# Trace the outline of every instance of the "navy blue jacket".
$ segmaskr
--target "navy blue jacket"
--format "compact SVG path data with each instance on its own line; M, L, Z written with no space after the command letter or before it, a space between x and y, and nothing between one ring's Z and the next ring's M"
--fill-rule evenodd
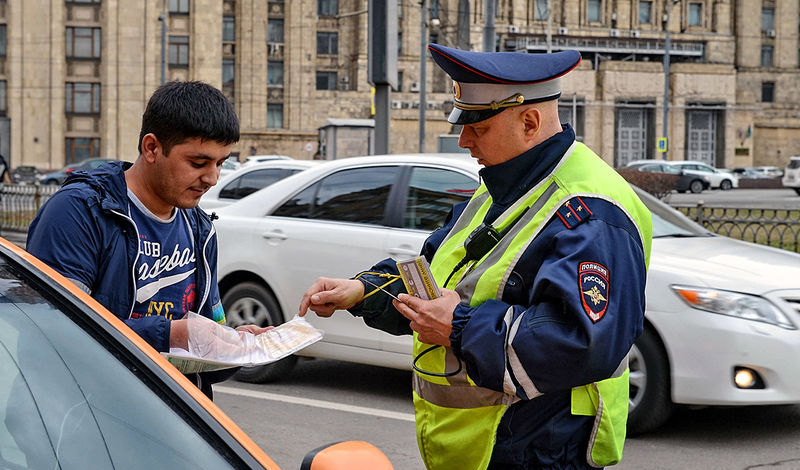
M512 345L526 376L542 394L530 400L513 370L511 376L520 399L505 412L498 429L490 468L519 469L547 469L590 468L585 462L586 445L594 417L573 416L570 411L570 388L610 377L643 329L646 272L643 249L636 226L618 207L602 199L580 197L593 214L579 223L568 226L556 216L546 223L542 231L523 253L511 275L501 298L488 301L477 307L461 304L455 308L450 339L452 349L463 362L470 377L480 386L503 392L504 372L512 369L506 364L507 332L503 319L509 308L514 308L514 319L522 315L523 319ZM484 220L488 223L536 184L549 175L574 139L573 129L566 127L564 131L529 151L505 163L482 169L481 174L494 202ZM609 269L609 298L606 313L595 324L582 307L578 268L581 261L599 262ZM377 293L351 310L369 325L394 334L411 334L409 322L394 309L388 296ZM465 203L455 206L444 226L426 240L421 253L429 262L464 208ZM369 271L397 273L395 261L387 258ZM387 287L396 293L405 291L402 282L394 282ZM383 284L385 279L369 279ZM365 292L374 289L365 284Z
M89 172L76 172L69 175L62 188L43 205L28 230L27 250L60 273L80 286L100 303L122 320L159 352L169 351L170 320L156 315L135 319L131 318L136 292L135 265L139 250L138 232L134 223L127 215L129 202L124 172L132 164L125 162L111 162ZM214 320L224 319L216 277L217 251L216 232L207 214L199 208L186 210L194 235L196 256L198 261L197 278L198 313Z

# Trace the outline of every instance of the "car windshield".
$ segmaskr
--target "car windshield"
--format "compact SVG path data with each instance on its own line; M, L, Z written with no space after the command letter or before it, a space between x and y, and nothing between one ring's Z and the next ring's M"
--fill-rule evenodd
M154 390L143 381L143 371L126 360L125 351L114 346L97 331L88 332L72 320L72 307L51 300L46 288L26 282L27 274L0 256L0 410L0 467L17 469L92 468L163 468L192 470L233 468L215 448L218 443L211 443L180 415L176 407L163 399L164 390Z
M668 205L659 200L648 193L638 188L634 187L638 196L651 212L652 218L653 238L674 237L689 237L712 236L713 234Z

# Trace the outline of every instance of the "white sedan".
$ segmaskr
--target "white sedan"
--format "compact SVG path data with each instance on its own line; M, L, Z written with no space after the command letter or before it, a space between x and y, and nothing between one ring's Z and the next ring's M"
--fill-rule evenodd
M654 429L668 418L675 404L698 405L738 405L800 403L800 370L792 360L800 355L800 286L800 255L714 235L656 199L640 192L641 198L653 213L654 239L648 280L645 331L631 352L631 433ZM417 255L428 232L441 225L451 205L468 197L478 184L478 165L469 156L392 156L352 158L327 162L276 183L218 211L219 276L225 310L232 325L254 322L266 325L281 323L295 316L303 292L318 276L349 277L386 257L405 259ZM411 337L395 337L370 328L347 312L338 312L330 318L305 317L326 332L323 340L301 352L305 355L406 369L411 365ZM237 377L249 381L273 381L290 370L296 357L267 366L242 370Z
M221 172L218 183L207 191L201 199L200 204L201 208L208 210L222 207L243 198L248 195L273 183L291 175L304 170L313 165L315 161L282 159L262 162L239 167L224 174Z

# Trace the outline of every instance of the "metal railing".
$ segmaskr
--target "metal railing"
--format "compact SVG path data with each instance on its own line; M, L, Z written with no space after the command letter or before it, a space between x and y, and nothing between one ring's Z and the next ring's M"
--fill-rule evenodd
M770 246L800 253L800 210L784 209L708 207L701 202L694 205L671 205L676 209L707 229L712 232L733 238Z
M782 209L733 208L711 207L699 203L694 205L672 204L673 207L712 232L729 237L771 246L800 253L800 210ZM25 232L42 204L60 188L56 185L36 185L0 184L0 230L8 230Z
M56 185L0 184L0 229L25 232L42 204L61 187Z

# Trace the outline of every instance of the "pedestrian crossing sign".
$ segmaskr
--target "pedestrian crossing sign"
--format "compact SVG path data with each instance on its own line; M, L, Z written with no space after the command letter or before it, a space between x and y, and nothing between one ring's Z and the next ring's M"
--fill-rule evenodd
M662 137L657 139L657 151L662 153L667 151L667 138Z

